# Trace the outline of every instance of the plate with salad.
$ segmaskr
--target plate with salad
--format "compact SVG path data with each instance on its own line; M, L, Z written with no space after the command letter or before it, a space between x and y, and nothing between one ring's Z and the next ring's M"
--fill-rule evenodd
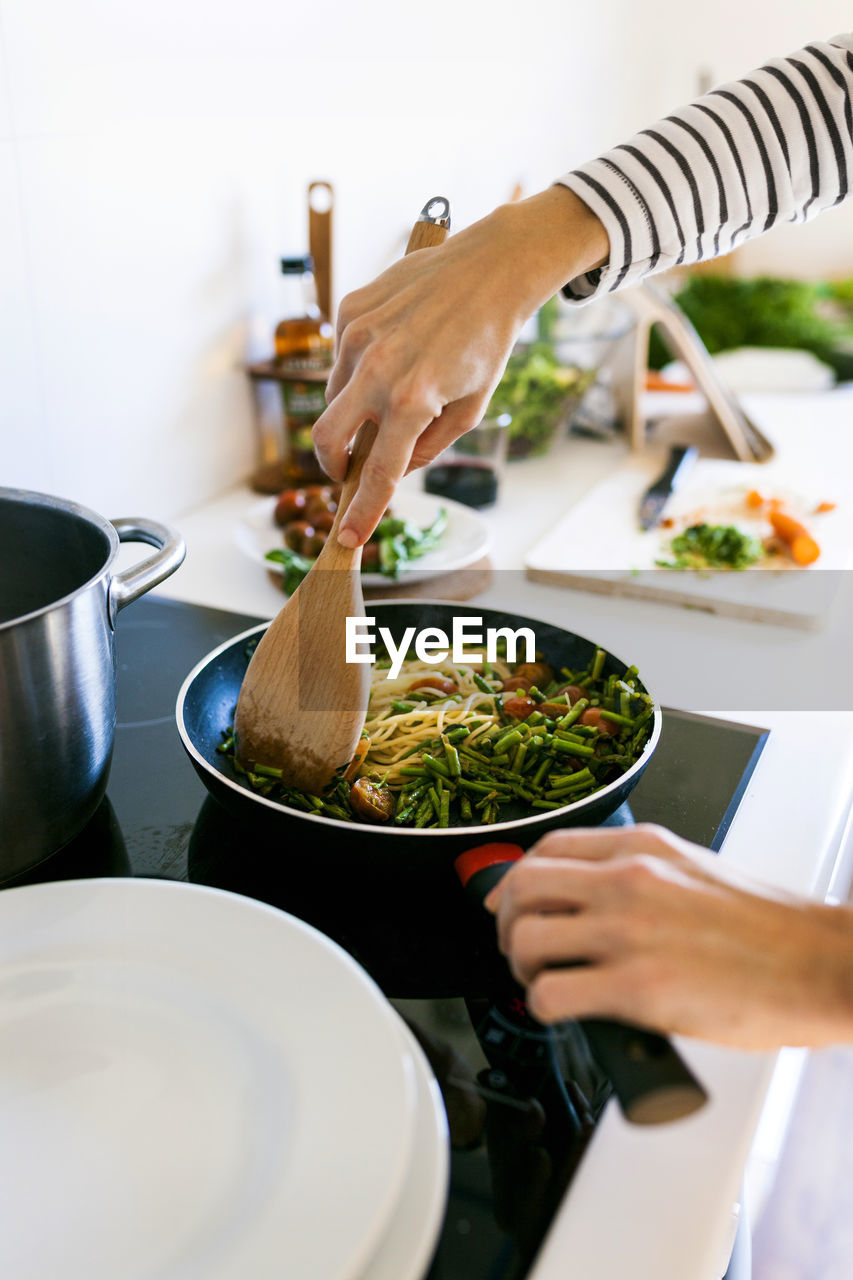
M362 580L366 587L380 587L405 580L409 584L471 566L489 551L490 531L482 517L464 504L420 492L404 490L397 494L363 551ZM332 526L340 490L338 486L327 484L285 490L277 497L264 498L253 504L235 527L236 544L245 555L266 569L281 574L283 591L292 593L313 564Z

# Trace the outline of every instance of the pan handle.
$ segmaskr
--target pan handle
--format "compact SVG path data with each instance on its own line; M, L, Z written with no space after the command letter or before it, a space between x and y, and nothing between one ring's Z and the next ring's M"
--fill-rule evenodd
M687 1117L704 1106L708 1098L707 1092L666 1037L629 1024L600 1019L583 1019L578 1022L598 1063L609 1079L624 1115L629 1122L640 1125L660 1124ZM481 846L459 855L454 864L457 875L469 897L481 906L485 896L525 851L518 845L501 843Z

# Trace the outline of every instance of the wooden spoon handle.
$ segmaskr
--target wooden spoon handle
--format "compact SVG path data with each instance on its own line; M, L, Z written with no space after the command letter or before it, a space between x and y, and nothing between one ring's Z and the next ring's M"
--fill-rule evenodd
M360 565L362 548L349 549L341 546L337 540L337 533L343 518L357 490L363 468L375 441L378 431L378 425L370 420L365 420L361 425L353 443L347 471L333 524L321 553L324 560L323 567L354 568ZM333 558L335 559L334 567L327 562Z
M321 552L322 568L357 569L361 562L362 548L348 549L338 544L337 535L340 524L357 490L364 464L374 444L378 430L376 423L366 419L359 429L353 443L347 472L333 525ZM449 228L449 204L444 197L437 197L427 202L409 237L405 255L427 247L436 247L444 242Z
M419 222L414 224L405 252L406 256L411 253L422 248L439 246L447 236L447 228L440 224L427 221Z

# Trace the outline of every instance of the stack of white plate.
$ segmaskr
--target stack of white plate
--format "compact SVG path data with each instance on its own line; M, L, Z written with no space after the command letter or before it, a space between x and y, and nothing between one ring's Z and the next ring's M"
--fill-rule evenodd
M0 1275L18 1280L273 1280L421 1280L442 1220L447 1184L447 1136L441 1096L419 1046L370 978L341 948L303 922L253 900L202 887L152 880L109 879L52 883L0 891Z

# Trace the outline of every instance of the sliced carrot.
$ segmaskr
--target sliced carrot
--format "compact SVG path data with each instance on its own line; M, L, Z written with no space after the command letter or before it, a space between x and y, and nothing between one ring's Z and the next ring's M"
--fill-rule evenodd
M833 501L820 501L815 508L815 513L820 514L827 513L835 510L837 506L837 503Z
M646 391L662 391L685 392L695 391L695 387L692 383L669 381L659 372L655 370L647 370L645 387Z
M786 544L795 563L804 566L814 563L820 557L820 547L806 527L789 515L780 511L770 511L768 518L775 532Z
M754 488L746 494L746 503L747 507L755 509L762 507L765 502L764 495Z

